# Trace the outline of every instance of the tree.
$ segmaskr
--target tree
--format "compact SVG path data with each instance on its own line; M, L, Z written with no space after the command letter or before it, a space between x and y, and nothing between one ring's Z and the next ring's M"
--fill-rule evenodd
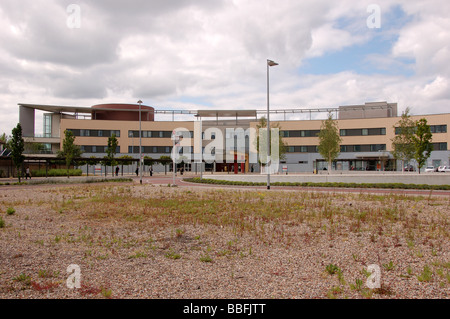
M74 159L80 157L82 153L81 150L79 146L74 144L75 140L75 138L72 131L66 130L64 131L65 137L63 141L62 150L57 152L59 153L56 155L60 158L64 158L67 169L67 175L68 179L70 177L69 170L72 163Z
M108 145L106 150L107 154L107 158L109 159L111 167L112 175L114 175L113 166L117 164L116 163L114 159L118 145L118 141L115 134L112 134L111 137L108 138Z
M339 132L337 122L333 118L332 114L330 112L327 119L323 121L320 132L318 136L319 140L318 152L328 163L328 173L329 175L332 167L332 162L339 156L340 150L340 145L342 141Z
M418 164L419 173L420 175L420 168L424 166L430 156L433 149L432 142L431 144L432 138L432 134L429 126L426 119L423 118L415 122L416 131L413 137L413 141L415 149L414 158Z
M167 165L171 163L173 162L171 161L173 161L171 156L164 156L164 155L159 158L159 162L163 165L164 165L165 172L165 176L167 173Z
M287 146L284 141L282 137L282 132L280 124L276 122L272 122L270 126L272 132L272 129L278 129L279 134L278 141L279 148L278 150L279 160L283 160L286 158ZM265 117L261 117L256 127L256 149L259 151L260 142L264 143L268 143L267 142L266 140L260 141L259 136L259 130L262 129L266 129L267 127L267 120ZM259 162L261 162L261 159L259 159Z
M22 135L22 128L20 123L18 123L16 127L12 131L12 137L9 142L8 145L11 149L11 156L14 164L17 170L18 178L19 183L20 183L22 171L22 166L24 162L25 158L23 154L24 150L24 143L25 145Z
M392 145L392 154L395 159L402 161L402 172L405 166L405 161L408 162L414 158L415 148L413 137L415 133L416 128L414 127L416 126L409 113L410 111L408 107L403 113L401 118L394 127L396 133L395 138L391 139Z

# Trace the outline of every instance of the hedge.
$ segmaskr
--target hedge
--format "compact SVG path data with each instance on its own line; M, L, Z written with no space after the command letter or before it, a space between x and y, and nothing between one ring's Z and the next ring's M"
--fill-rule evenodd
M31 171L31 176L34 177L46 177L46 176L50 177L67 176L67 169L50 169L46 174L46 170L35 170ZM82 170L78 169L69 169L69 176L81 176L82 174Z
M417 184L389 183L348 183L326 182L272 182L271 186L281 186L304 187L329 187L352 188L363 188L406 189L433 190L450 190L450 185L439 185ZM188 182L208 184L243 186L264 186L268 183L262 182L255 182L233 181L206 179L201 179L197 177L193 178L183 179Z

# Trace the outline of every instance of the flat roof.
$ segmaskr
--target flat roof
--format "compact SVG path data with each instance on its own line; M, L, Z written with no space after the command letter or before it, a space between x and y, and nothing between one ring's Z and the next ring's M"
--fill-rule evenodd
M257 115L257 111L255 110L198 110L196 116L199 117L256 117Z
M24 107L35 109L48 112L57 113L67 112L76 113L92 114L92 109L89 107L84 107L66 106L44 105L28 104L24 104L20 103L17 105Z

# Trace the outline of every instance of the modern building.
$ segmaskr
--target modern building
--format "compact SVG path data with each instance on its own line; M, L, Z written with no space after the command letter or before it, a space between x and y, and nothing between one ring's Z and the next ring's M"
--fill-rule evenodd
M138 160L140 153L154 159L171 155L173 145L172 132L179 128L185 129L190 152L198 155L200 146L194 143L197 134L202 134L201 143L202 151L218 137L222 136L222 143L217 143L214 149L215 156L224 159L203 164L203 169L221 172L240 172L259 171L259 164L250 161L249 153L252 147L249 137L250 129L256 129L260 119L267 116L266 110L209 110L187 111L159 110L149 106L130 104L107 104L84 107L19 104L20 121L26 143L39 143L39 153L49 157L54 156L61 147L65 129L72 131L76 137L76 142L84 152L83 157L105 157L108 137L115 135L119 143L116 156L129 155ZM391 140L396 134L395 125L400 120L396 103L375 102L362 105L354 105L325 109L287 109L271 111L271 122L279 125L283 139L288 148L285 158L280 164L279 172L312 172L316 169L324 169L327 165L317 151L319 141L317 136L322 124L322 119L312 119L312 114L326 114L331 112L337 120L342 139L341 152L333 167L338 170L402 170L401 162L393 160ZM418 115L412 116L412 120L426 118L433 134L433 150L428 165L433 166L448 165L450 161L449 140L450 113L442 114ZM39 136L35 134L35 110L44 111L43 134ZM245 151L238 151L237 146L238 142L227 145L226 140L241 138L245 141ZM171 116L171 120L157 121L159 115ZM187 170L194 169L193 161L186 160ZM296 120L300 115L304 117L309 115L309 119ZM153 168L156 172L165 169L161 166ZM201 131L198 131L198 123L201 123ZM275 116L282 117L274 121ZM140 142L142 147L139 153Z

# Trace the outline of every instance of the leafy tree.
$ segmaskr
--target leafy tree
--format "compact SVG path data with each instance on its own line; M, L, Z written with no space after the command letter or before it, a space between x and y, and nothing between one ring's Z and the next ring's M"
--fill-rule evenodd
M416 129L415 135L413 135L413 140L415 149L414 158L418 164L419 172L420 175L420 168L424 166L430 156L433 149L432 142L431 144L432 138L432 134L429 126L426 119L422 118L423 119L418 120L415 125Z
M415 148L413 137L415 133L416 127L415 122L411 119L409 107L403 113L401 118L394 127L396 133L395 137L391 139L392 145L392 154L395 159L402 161L402 170L404 170L405 162L409 162L410 160L414 158Z
M24 162L25 158L23 154L24 150L24 140L22 136L22 128L20 123L18 123L16 127L12 131L12 137L9 142L9 145L8 145L12 152L11 155L13 162L17 170L18 178L19 183L20 183L22 171L22 166Z
M69 170L71 165L75 158L76 158L80 157L82 153L80 147L73 142L75 142L75 138L72 131L66 130L64 131L65 137L63 141L62 150L58 151L58 152L57 156L60 158L64 158L67 169L67 175L68 179L70 177Z
M121 163L121 168L122 166L121 170L123 174L123 167L124 165L128 166L132 164L133 162L133 157L128 155L124 155L118 158L122 160Z
M342 139L340 136L338 126L331 113L329 113L327 120L322 121L322 124L320 132L318 136L319 140L318 152L328 163L328 173L329 175L332 167L332 162L339 156L340 150L340 146Z
M118 145L118 141L115 134L112 134L111 137L108 138L108 145L106 150L107 154L107 159L108 157L111 167L113 173L113 166L116 165L116 161L114 159Z
M159 158L159 162L163 165L164 165L165 171L165 176L167 173L167 165L171 163L172 163L172 157L170 156L164 156L164 155Z

